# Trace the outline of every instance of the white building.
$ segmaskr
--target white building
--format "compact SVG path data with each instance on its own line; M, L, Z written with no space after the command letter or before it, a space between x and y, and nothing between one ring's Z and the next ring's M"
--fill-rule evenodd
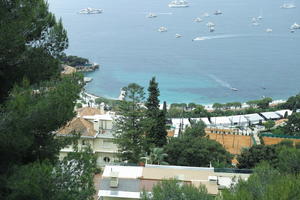
M281 119L281 116L275 112L262 112L260 113L265 119L266 120L277 120Z
M253 114L247 114L243 116L248 120L248 121L250 125L255 124L253 125L261 123L265 121L264 118L259 115L260 114L255 113Z
M245 115L233 115L235 116L230 116L228 117L231 122L231 125L234 126L244 126L244 127L249 125L249 124L248 120L243 116Z
M222 116L218 117L212 117L210 120L212 125L217 126L222 126L226 127L231 126L231 122L229 118L230 117L225 116Z

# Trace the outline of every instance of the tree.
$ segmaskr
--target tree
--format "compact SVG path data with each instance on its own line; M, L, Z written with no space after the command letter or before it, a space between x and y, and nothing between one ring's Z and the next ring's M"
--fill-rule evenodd
M125 93L125 97L124 101L121 101L117 117L114 124L115 134L115 142L119 148L119 152L121 159L130 163L138 163L141 156L144 150L143 146L145 145L145 118L144 111L142 107L142 103L144 99L144 91L142 87L134 83L132 83L122 89Z
M272 102L272 98L268 97L264 98L260 100L258 100L257 105L259 108L264 109L269 108L269 104Z
M168 163L172 165L189 166L208 167L211 162L214 166L223 164L224 165L230 165L232 156L223 148L221 144L217 143L217 142L204 137L197 137L197 138L185 136L181 138L172 138L168 144L163 148L168 155L167 159L166 159Z
M288 109L295 111L300 108L300 94L298 94L295 96L289 97L287 101L287 102L282 105L283 108Z
M48 11L48 5L42 0L27 0L5 1L0 1L0 25L1 23L0 35L0 103L3 102L8 95L13 86L21 83L25 76L31 84L39 83L41 81L49 80L54 77L58 77L60 70L59 58L62 53L68 46L68 41L67 36L61 21L56 21L54 15Z
M41 162L34 162L20 167L16 169L14 174L9 178L8 187L12 192L7 198L12 200L27 199L54 200L79 200L83 199L92 200L95 192L93 181L93 177L95 169L96 160L90 148L83 151L77 151L71 153L61 161L56 164L52 164L45 161Z
M255 167L258 164L263 161L267 161L268 162L272 165L274 166L276 162L278 157L277 156L276 147L274 146L255 145L248 149L244 149L241 154L237 157L238 163L237 167L240 168L250 169Z
M276 170L268 165L269 164L264 163L256 168L254 173L249 177L247 181L239 180L238 184L234 185L229 189L222 192L222 199L227 200L266 200L273 199L271 200L292 199L300 199L300 179L299 175L281 174L278 170Z
M153 77L150 81L148 89L149 95L145 104L147 108L146 114L147 120L147 127L146 134L148 142L150 146L152 145L157 147L161 147L166 144L167 140L166 139L167 134L166 127L166 119L165 112L161 111L159 108L159 101L158 96L159 98L160 92L159 94L158 84L155 79L155 77Z
M273 120L269 120L267 121L263 124L267 130L269 130L275 126L275 122Z
M198 121L194 121L192 120L191 122L191 126L186 128L184 134L185 135L186 135L194 137L202 137L206 135L205 130L206 126L204 122L200 120Z
M157 148L152 148L151 147L149 156L146 156L145 159L149 160L150 164L155 164L160 165L160 164L164 165L169 164L163 160L165 160L165 159L168 155L165 153L164 152L163 148L159 148L155 147Z
M288 117L288 119L287 123L285 127L285 132L287 135L300 136L300 113L294 113Z
M297 149L293 147L289 147L283 146L278 155L278 168L281 172L285 173L296 174L300 174L300 149Z
M164 180L160 182L153 186L151 195L149 195L144 191L142 195L142 200L195 200L212 200L215 198L214 197L208 194L205 186L201 185L199 186L201 187L196 187L191 184L183 184L181 187L179 180L172 179L170 180Z

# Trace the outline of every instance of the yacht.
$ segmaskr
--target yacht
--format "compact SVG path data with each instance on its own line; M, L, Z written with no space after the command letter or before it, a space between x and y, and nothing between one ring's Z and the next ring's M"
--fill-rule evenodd
M294 25L291 25L290 29L300 29L300 25L296 23L292 24Z
M198 41L205 40L207 38L205 37L197 37L192 40L194 41Z
M205 13L204 12L203 17L209 17L209 13Z
M272 31L272 29L271 28L267 28L266 31L267 33L271 33Z
M262 20L263 18L261 15L257 17L258 20Z
M238 91L238 89L236 88L231 87L230 89L234 91Z
M167 5L171 8L177 8L188 7L189 6L187 1L183 0L175 0L171 2Z
M216 25L214 23L210 22L209 22L205 25L209 27L214 27Z
M198 17L194 19L194 22L200 22L204 21L200 18Z
M87 8L81 10L80 9L79 14L99 14L103 12L103 10L101 9Z
M183 36L179 34L175 34L175 37L178 38L182 37Z
M221 10L216 10L218 11L215 11L214 15L218 15L222 14Z
M281 6L280 7L280 8L287 9L296 8L296 6L294 4L290 3L285 3Z
M145 17L150 18L156 18L157 16L157 15L153 13L150 13Z
M162 26L163 27L161 27L157 30L160 32L167 32L167 28Z
M215 28L216 27L213 26L209 27L209 31L212 32L216 31L215 30Z

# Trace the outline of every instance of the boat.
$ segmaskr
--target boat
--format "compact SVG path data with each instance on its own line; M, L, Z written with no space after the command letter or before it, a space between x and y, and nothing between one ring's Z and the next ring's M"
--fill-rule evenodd
M157 15L153 13L150 13L145 17L150 18L156 18L157 16Z
M175 37L178 38L182 37L183 36L179 34L175 34Z
M261 15L257 17L258 20L262 20L263 18Z
M88 8L90 7L83 9L79 11L79 14L99 14L103 12L103 10L101 9Z
M230 89L234 91L238 91L238 89L236 88L231 87Z
M209 13L205 13L204 12L203 17L209 17Z
M216 31L215 30L215 28L216 27L213 26L209 27L209 31L212 32Z
M204 21L200 18L198 17L194 19L194 22L200 22Z
M271 28L267 28L266 31L267 33L271 33L272 31L272 29Z
M163 27L161 27L157 30L160 32L167 32L167 28L162 26Z
M201 41L206 39L206 37L197 37L192 40L194 41Z
M209 22L205 25L209 27L214 27L216 25L214 23L210 22Z
M285 9L297 8L296 7L293 3L285 3L281 6L280 7L280 8Z
M183 0L175 0L171 2L167 5L171 8L179 8L188 7L189 6L187 1Z
M296 23L292 24L294 25L291 25L290 29L300 29L300 25Z
M221 10L216 10L214 13L214 15L218 15L222 14Z

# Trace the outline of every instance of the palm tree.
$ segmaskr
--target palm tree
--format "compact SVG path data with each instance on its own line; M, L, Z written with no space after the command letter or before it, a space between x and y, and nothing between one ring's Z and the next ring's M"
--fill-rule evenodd
M150 151L149 160L151 164L156 164L160 165L160 164L164 165L169 164L163 160L169 155L165 153L164 152L163 148L152 148Z

